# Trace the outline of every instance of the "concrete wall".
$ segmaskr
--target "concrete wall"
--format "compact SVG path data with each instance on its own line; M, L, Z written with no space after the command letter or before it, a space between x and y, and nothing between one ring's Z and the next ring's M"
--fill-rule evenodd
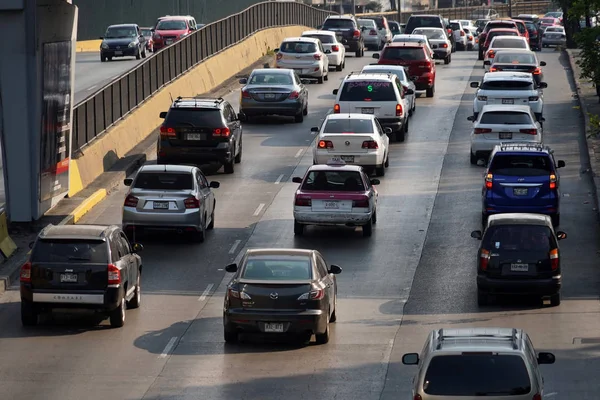
M73 196L91 183L112 165L106 165L106 159L116 160L123 157L135 146L150 135L163 121L159 117L160 112L167 111L171 103L170 96L194 96L210 91L242 70L250 66L266 54L269 49L277 48L285 37L300 36L302 32L312 28L301 26L290 27L271 28L259 32L240 43L206 60L190 71L157 93L123 120L118 123L83 149L80 157L71 160L70 169L71 175L69 196Z

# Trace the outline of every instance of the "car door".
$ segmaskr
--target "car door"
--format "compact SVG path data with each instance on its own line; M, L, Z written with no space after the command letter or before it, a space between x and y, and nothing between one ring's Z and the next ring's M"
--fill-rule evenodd
M377 140L379 144L384 150L384 161L385 159L385 155L390 153L389 152L389 137L385 132L383 128L377 119L375 119L376 129L378 135L378 139Z
M236 114L232 106L228 102L224 106L224 116L227 124L231 132L233 132L234 138L237 146L241 143L241 123Z
M307 86L302 83L301 79L295 71L294 72L294 80L296 84L300 89L300 98L304 107L305 107L308 101L308 91L306 87Z
M317 267L317 271L320 275L320 279L325 287L328 298L329 308L330 312L334 310L335 306L335 298L337 291L336 283L334 275L329 273L327 265L324 259L320 254L316 254Z
M367 190L367 196L369 197L369 201L371 205L371 209L375 212L376 212L378 199L378 193L374 187L371 183L369 176L363 171L361 172L365 186Z
M197 168L196 175L197 189L200 197L204 205L204 211L206 215L211 216L214 208L214 194L212 191L206 178L199 168L198 170Z
M119 239L123 247L126 254L128 265L128 277L130 286L136 282L138 277L139 271L139 257L134 253L131 245L125 234L123 232L119 232Z

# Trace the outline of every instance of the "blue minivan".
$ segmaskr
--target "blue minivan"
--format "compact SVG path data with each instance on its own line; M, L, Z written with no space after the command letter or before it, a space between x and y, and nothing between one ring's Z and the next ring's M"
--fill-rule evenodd
M482 193L482 222L485 227L489 215L504 213L537 213L551 216L554 227L560 224L560 181L557 169L566 165L563 160L554 161L553 150L543 145L520 143L511 143L496 146L491 154L485 174L485 181Z

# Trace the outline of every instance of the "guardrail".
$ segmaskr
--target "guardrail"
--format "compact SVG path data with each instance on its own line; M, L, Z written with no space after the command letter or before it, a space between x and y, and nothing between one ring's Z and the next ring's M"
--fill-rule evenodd
M302 25L313 27L320 25L327 16L335 13L318 9L297 2L275 2L271 1L256 4L238 13L207 25L183 39L158 52L133 69L77 104L74 109L72 146L74 151L79 150L132 111L164 86L201 62L263 29L281 26Z

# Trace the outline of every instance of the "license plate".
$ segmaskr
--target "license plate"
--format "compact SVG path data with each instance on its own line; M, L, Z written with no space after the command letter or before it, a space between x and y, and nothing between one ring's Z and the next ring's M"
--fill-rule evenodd
M153 204L153 208L156 209L168 209L169 207L169 202L163 201L155 201Z
M354 161L354 156L341 156L341 159L345 162L353 163Z
M526 188L513 188L513 192L515 196L526 196L528 193L528 189Z
M115 51L115 53L114 53L116 56L121 55L123 55L123 52L121 51Z
M364 114L374 114L374 109L372 108L362 108L361 111Z
M502 104L514 104L514 99L502 99Z
M187 140L202 140L202 135L197 133L193 133L191 134L187 134Z
M512 133L510 132L500 132L499 135L499 139L512 139Z
M529 268L529 266L528 264L518 263L512 263L511 266L511 271L520 272L528 272Z
M265 94L265 98L268 99L274 99L275 97L275 95L273 94Z
M166 45L169 45L173 43L173 41L171 40L166 40Z
M79 275L70 273L60 274L60 279L61 283L77 283L78 279L78 276Z
M327 209L339 209L339 203L336 201L327 201L325 202L324 203L324 208Z
M275 333L280 333L284 332L284 327L283 323L265 323L264 327L264 331L266 332Z

